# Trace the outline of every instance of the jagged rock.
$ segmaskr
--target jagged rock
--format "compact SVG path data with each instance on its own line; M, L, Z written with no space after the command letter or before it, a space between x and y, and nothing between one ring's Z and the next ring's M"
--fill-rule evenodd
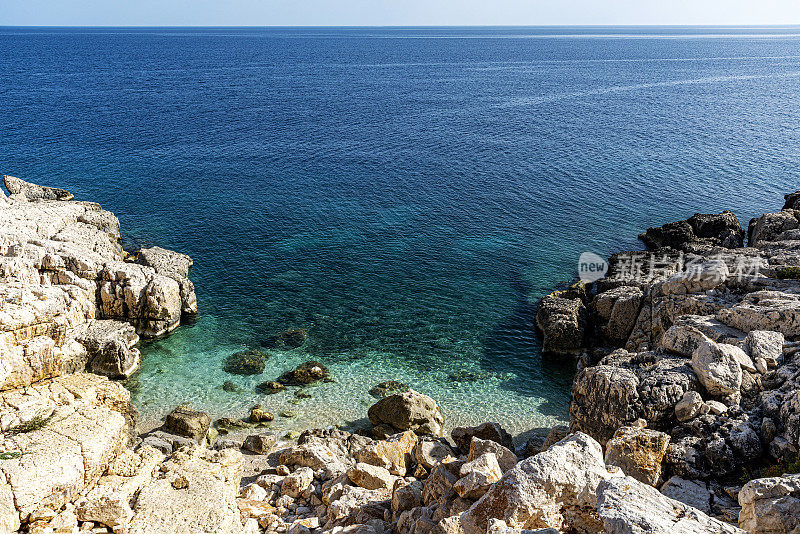
M571 299L551 294L542 299L537 309L536 318L536 324L543 335L542 351L548 353L559 355L577 355L582 349L587 317L587 310L581 299L576 298Z
M602 449L598 443L585 434L577 433L554 445L550 449L525 460L509 471L496 483L460 518L466 534L485 533L491 519L502 519L512 528L536 528L551 527L561 530L565 527L564 509L597 508L596 490L599 482L620 475L607 472L602 456Z
M781 234L799 228L800 224L792 211L782 211L778 213L767 213L758 218L752 219L749 224L748 231L748 239L750 246L759 246L766 242L775 241Z
M636 322L644 295L641 288L633 286L620 286L599 294L595 298L592 303L593 308L596 314L605 323L600 326L600 331L602 335L614 341L623 342L627 339Z
M649 485L656 485L659 481L661 474L661 464L671 437L665 433L644 428L644 420L635 426L622 427L616 431L612 439L606 444L605 463L621 468L625 474Z
M664 334L661 340L661 345L668 350L689 357L700 344L708 339L713 341L732 345L742 341L745 337L743 333L718 321L713 316L683 315L676 319L674 323Z
M740 248L743 243L744 233L738 220L732 212L724 211L719 214L696 214L685 221L672 222L656 228L651 228L638 236L648 247L655 249L666 247L681 250L688 250L691 245L704 244L719 246L726 248Z
M660 490L663 495L697 509L706 514L710 513L711 507L711 494L705 482L693 480L688 480L675 476L673 476L661 486Z
M296 368L283 374L277 381L286 386L301 386L311 384L327 378L330 376L329 370L321 363L314 361L309 361L302 364Z
M737 394L742 384L742 369L734 353L737 348L730 345L722 344L707 341L700 344L692 355L692 367L708 393L715 396L727 396Z
M338 499L331 502L327 510L327 518L331 523L336 524L349 518L357 517L362 513L374 509L380 510L381 516L384 510L389 510L391 494L390 490L367 490L363 488L351 486L344 486Z
M455 497L455 492L453 486L457 481L459 477L459 471L464 462L458 461L453 461L448 463L441 463L436 465L425 480L422 493L424 505L429 507L437 505L444 506Z
M739 503L742 507L739 516L739 523L740 527L751 533L760 534L786 533L795 534L800 531L800 474L777 477L758 479L749 481L738 494Z
M9 193L13 195L21 194L30 201L43 200L49 200L68 201L74 198L72 194L62 189L50 187L42 186L24 181L18 178L6 175L3 175L5 186Z
M672 295L680 295L698 293L704 292L722 285L727 280L730 275L729 269L723 260L711 260L703 263L690 266L684 271L675 274L660 284L660 293L665 296Z
M451 436L458 449L466 453L470 450L473 437L479 438L482 440L490 440L498 443L509 449L513 448L512 437L499 423L493 422L487 422L476 426L470 427L456 427L451 432Z
M259 454L268 454L277 441L277 436L273 433L261 433L247 436L242 445L243 449Z
M486 453L490 453L494 454L502 473L504 473L515 466L518 460L516 454L496 441L488 440L483 440L473 435L469 450L468 460L470 463Z
M488 452L472 459L461 467L458 475L462 477L453 484L453 488L462 498L475 500L483 496L490 487L501 478L502 473L495 454Z
M745 534L742 530L712 518L700 511L677 501L668 498L653 488L630 477L601 479L597 489L597 512L605 531L610 534L642 534L649 533L669 534L678 532L688 534L706 534L710 532L721 534Z
M396 478L386 468L363 463L357 463L354 467L350 468L347 473L349 479L356 485L369 490L386 489L393 489Z
M164 425L165 430L174 434L198 441L206 435L211 422L211 419L208 413L193 410L185 406L178 406L166 417Z
M293 498L297 498L309 487L312 482L314 477L314 473L310 467L301 467L283 479L281 490L281 495L287 495Z
M557 425L552 428L549 432L545 438L541 448L540 452L546 451L548 449L553 445L558 442L567 437L570 433L569 427L565 425Z
M133 348L140 339L130 324L112 320L92 321L76 336L76 340L86 347L88 358L87 368L94 373L113 378L128 378L138 367L140 355L138 350Z
M423 499L422 494L423 486L423 482L419 480L411 482L399 478L395 480L392 494L391 503L392 510L395 512L401 512L415 508L423 505Z
M345 472L347 467L340 456L336 454L327 446L317 443L305 443L287 449L282 452L280 456L280 463L287 466L299 466L310 467L313 471L323 470L327 470L334 476Z
M442 436L444 420L442 413L435 401L429 397L413 390L399 394L391 395L376 402L368 411L369 420L374 425L387 424L399 431L411 430L418 434L430 434L436 436Z
M703 414L705 405L701 395L695 391L687 391L675 406L675 411L676 419L680 422L686 422L698 416Z

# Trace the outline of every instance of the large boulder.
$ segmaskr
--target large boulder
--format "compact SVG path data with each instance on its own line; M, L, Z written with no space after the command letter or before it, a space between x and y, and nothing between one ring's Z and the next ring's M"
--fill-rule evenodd
M181 310L184 315L195 315L198 309L194 286L189 277L190 270L194 262L188 255L157 247L139 249L135 257L138 263L153 268L157 274L171 278L179 284L181 300Z
M193 410L185 406L178 406L165 417L164 429L168 432L194 440L198 442L203 439L208 431L211 421L210 415L204 412Z
M543 352L558 355L577 355L582 349L587 319L587 310L582 300L578 298L564 298L555 293L543 298L538 306L536 316L536 324L543 336L543 343L542 348Z
M76 337L77 341L85 346L88 354L88 369L94 373L116 379L129 377L138 367L140 355L138 350L132 347L140 340L134 329L130 324L112 320L101 320L89 323Z
M286 372L278 378L278 382L286 386L305 386L329 378L330 373L327 367L321 363L316 361L308 361L303 363L294 369Z
M642 288L631 286L619 286L597 295L591 303L596 315L602 322L600 326L600 333L605 337L613 341L622 342L626 341L635 324L644 296Z
M800 474L794 474L775 477L752 480L746 483L738 495L739 503L742 507L739 516L739 526L747 531L756 534L775 534L780 533L797 534L800 530Z
M414 390L410 390L403 393L388 396L377 401L368 411L368 416L371 423L376 426L384 424L388 425L399 432L410 430L422 435L427 434L441 437L443 430L444 418L440 409L433 399Z
M710 395L723 397L738 394L742 383L742 371L741 366L734 351L741 350L734 346L723 344L718 344L711 341L705 341L699 345L692 355L692 367L699 379Z
M524 460L503 475L460 519L466 534L486 533L492 519L504 520L509 527L523 529L552 527L562 531L568 524L585 522L591 524L591 514L584 515L581 511L597 507L596 491L600 482L620 474L607 471L603 459L601 446L587 435L578 433L561 441L546 451Z
M778 240L783 233L797 229L800 225L794 212L788 210L777 213L767 213L750 221L748 229L748 240L750 246L755 247L763 244L767 242Z
M700 511L687 505L664 496L654 488L629 477L603 479L597 487L597 514L602 522L603 532L610 534L672 534L680 532L682 534L745 534L739 528L712 518Z
M458 449L464 453L470 450L472 439L476 437L485 440L490 440L498 443L509 449L513 448L512 437L499 423L493 422L486 422L479 425L470 427L455 427L451 432L451 436Z
M695 214L687 220L668 223L660 227L651 228L638 236L650 249L657 249L665 247L680 250L690 250L692 245L703 245L720 246L726 248L740 248L743 243L744 233L736 216L731 211L724 211L719 214Z

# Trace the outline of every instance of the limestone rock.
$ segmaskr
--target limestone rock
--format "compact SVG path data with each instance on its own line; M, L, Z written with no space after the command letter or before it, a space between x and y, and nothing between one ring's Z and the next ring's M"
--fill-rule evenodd
M413 452L414 458L418 464L428 470L432 468L438 463L448 458L455 458L456 454L448 444L442 439L434 439L428 438L426 439L420 439L415 446Z
M41 200L51 200L68 201L74 198L72 194L65 190L51 187L42 186L24 181L18 178L6 175L3 175L5 186L11 195L21 194L30 201Z
M739 502L742 508L739 517L739 526L749 532L760 534L785 533L795 534L800 531L800 474L751 480L743 487L738 496Z
M490 440L483 440L474 435L469 450L468 461L473 462L486 453L490 453L494 454L502 473L504 473L515 466L518 460L516 454L496 441Z
M301 467L284 478L281 487L281 494L294 498L298 498L309 486L312 483L314 476L312 469L305 467Z
M394 476L385 468L363 463L357 463L354 467L350 468L347 473L349 479L356 485L369 490L386 489L393 489L396 477Z
M673 275L661 284L660 290L663 295L680 295L704 292L719 286L725 282L730 275L727 265L722 261L711 260L706 262L688 267L687 270Z
M76 337L77 341L86 347L88 358L88 369L94 373L113 378L127 378L138 368L139 360L139 351L133 348L140 339L130 324L112 320L99 320L87 324Z
M670 437L665 433L644 428L640 425L619 428L606 446L605 464L620 467L625 474L649 485L656 485L659 481L661 473L661 464L667 449Z
M764 290L750 293L745 296L740 303L730 308L723 309L718 312L717 318L722 322L745 332L756 330L777 331L790 338L800 337L800 294L787 293L779 291Z
M243 449L259 454L268 454L277 441L277 436L273 433L262 433L258 434L248 435L245 439L242 445Z
M712 342L702 342L692 355L692 367L708 393L715 396L726 396L738 393L742 382L742 369L733 351L736 347Z
M763 358L770 368L774 367L783 362L783 356L784 336L781 332L754 330L749 332L744 342L744 347L749 353L753 360Z
M402 433L389 436L386 440L376 441L370 441L356 448L353 452L354 459L360 462L385 468L393 475L404 476L410 468L414 457L414 452L418 442L416 434L410 430Z
M577 433L554 445L548 450L520 462L489 489L485 495L463 514L461 520L466 534L485 533L491 519L503 519L509 527L525 529L550 527L563 530L565 521L562 510L566 508L597 508L596 490L599 483L616 475L607 471L602 456L602 449L598 443L583 433Z
M633 286L621 286L598 294L593 301L592 305L597 315L605 323L600 326L601 334L610 339L623 343L628 337L635 324L642 302L644 294L641 288Z
M136 255L137 263L153 268L157 274L171 278L179 284L181 303L181 312L185 315L195 315L198 309L194 286L189 277L190 270L194 262L188 255L157 247L140 249Z
M496 458L495 453L487 452L471 460L462 466L459 473L461 477L452 487L462 498L475 500L483 496L490 487L501 478L502 472Z
M707 514L710 513L711 494L709 491L705 482L692 480L687 480L677 476L673 476L661 486L660 490L663 495L697 509Z
M686 422L698 416L703 414L704 408L704 403L700 394L695 391L687 391L676 405L675 408L675 413L676 417L679 422Z
M613 478L600 481L597 490L597 511L606 533L613 534L670 534L678 532L688 534L706 534L711 532L721 534L745 534L742 530L712 518L700 511L682 503L668 498L660 493L654 488L629 477Z
M418 434L430 434L436 436L442 436L444 418L440 409L434 400L427 396L412 390L399 394L391 395L377 401L368 411L369 420L374 425L387 424L399 431L411 430Z

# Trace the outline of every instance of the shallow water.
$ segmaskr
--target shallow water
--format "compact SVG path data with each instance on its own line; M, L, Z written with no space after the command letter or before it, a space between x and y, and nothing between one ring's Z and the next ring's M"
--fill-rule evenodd
M796 189L800 156L800 32L799 28L532 28L196 29L0 29L0 168L2 172L72 190L78 198L96 200L119 215L128 247L160 245L192 254L201 316L166 340L144 345L142 370L128 383L146 426L183 401L218 415L243 415L255 401L275 412L297 411L297 418L277 418L276 429L359 422L373 400L366 391L377 382L394 378L438 399L450 426L498 419L515 434L564 421L568 411L570 366L543 363L533 327L533 303L561 280L572 278L579 253L639 248L634 236L649 226L703 212L733 209L745 226L751 217L782 205L782 194ZM261 377L234 377L222 371L223 358L290 327L308 328L309 343L292 351L273 350ZM252 388L309 358L328 364L336 381L311 389L313 397L292 405L293 391L265 398ZM220 385L230 378L243 392L223 392Z

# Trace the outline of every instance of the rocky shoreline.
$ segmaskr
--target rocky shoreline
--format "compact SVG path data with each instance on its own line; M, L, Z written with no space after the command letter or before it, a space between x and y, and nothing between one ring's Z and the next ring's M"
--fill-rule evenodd
M614 254L606 277L593 283L579 283L543 298L536 317L548 358L575 358L579 370L573 386L569 427L557 427L514 450L510 435L496 422L454 429L449 439L442 437L444 415L434 399L393 382L375 388L381 398L368 410L369 436L332 429L309 430L286 442L268 431L269 407L254 406L248 420L217 420L186 406L177 407L157 430L136 436L136 413L126 389L112 380L129 376L138 366L137 340L166 335L197 312L188 256L156 247L128 255L120 245L119 221L94 203L75 201L69 192L4 177L10 197L0 194L0 477L0 532L249 533L447 534L707 532L800 533L800 473L800 408L800 193L787 195L784 210L751 220L746 237L734 214L702 215L648 230L641 237L651 250ZM325 367L310 361L265 386L263 391L327 378ZM224 433L231 428L247 435L242 441Z

